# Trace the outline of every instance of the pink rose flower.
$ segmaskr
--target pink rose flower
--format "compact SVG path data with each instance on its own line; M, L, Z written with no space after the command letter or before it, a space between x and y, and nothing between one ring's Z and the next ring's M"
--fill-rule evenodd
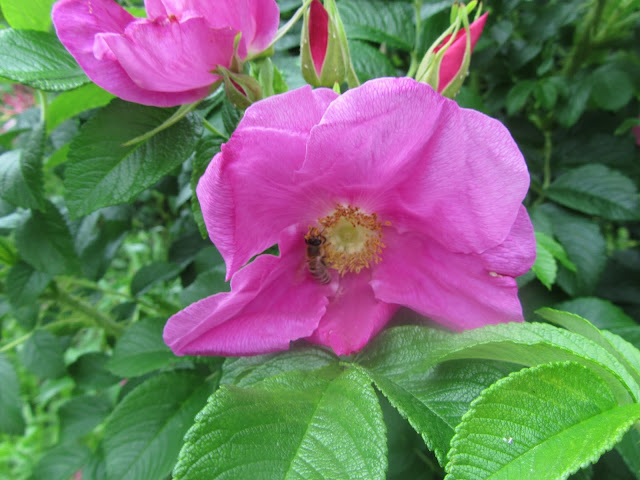
M440 93L453 81L460 70L464 59L466 47L466 30L463 28L458 31L455 39L452 44L448 47L442 60L438 74L438 87L437 89ZM481 35L485 25L488 14L488 11L470 24L469 28L470 32L471 52L473 51L477 42ZM447 36L440 44L445 45L449 40L451 36ZM436 53L441 47L435 49Z
M278 27L279 11L275 0L145 0L145 6L149 18L137 19L112 0L61 0L53 6L52 16L58 37L91 79L104 89L128 101L163 107L195 102L209 94L210 86L220 78L211 72L219 65L230 69L234 54L234 38L239 31L242 35L238 47L238 56L243 59L264 50L274 37Z
M336 354L345 355L361 350L402 305L456 330L502 322L523 320L514 277L526 273L535 258L535 241L530 220L522 202L530 183L526 163L507 129L500 122L474 110L462 109L430 88L409 78L384 78L370 81L339 96L330 89L313 90L308 86L263 100L251 106L229 141L214 158L196 188L210 236L224 258L232 292L211 295L169 318L163 338L176 354L252 355L288 349L290 341L301 339L331 347ZM278 243L279 257L259 253Z

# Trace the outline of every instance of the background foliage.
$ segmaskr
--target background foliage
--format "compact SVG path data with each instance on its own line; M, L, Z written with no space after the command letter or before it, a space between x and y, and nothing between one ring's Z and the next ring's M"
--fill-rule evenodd
M126 146L126 142L160 125L175 111L125 103L92 84L52 33L49 0L1 0L0 71L3 100L0 145L0 479L64 480L81 471L84 480L198 478L443 478L548 478L640 478L640 271L638 186L640 182L640 152L631 128L640 124L640 3L636 0L488 0L489 20L472 58L471 73L456 101L504 121L526 157L533 181L526 204L536 229L538 258L532 272L519 279L525 316L532 324L495 326L455 335L428 326L405 312L362 353L342 360L322 349L299 345L284 354L240 359L175 357L161 340L162 328L169 315L201 298L227 289L221 256L204 236L202 217L193 190L208 163L243 115L217 91L179 122L142 143ZM451 1L345 0L338 2L356 72L362 81L378 76L403 75L448 25ZM298 25L277 44L274 56L251 67L266 92L276 93L301 86ZM301 5L298 0L280 0L283 21ZM21 108L10 109L6 102L23 93Z

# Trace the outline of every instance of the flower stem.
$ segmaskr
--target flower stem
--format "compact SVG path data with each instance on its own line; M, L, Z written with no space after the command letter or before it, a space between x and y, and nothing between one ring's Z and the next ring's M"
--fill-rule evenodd
M593 44L593 40L596 36L596 32L598 28L606 2L606 0L595 0L594 4L587 16L584 27L576 34L576 39L569 55L566 60L563 75L570 77L576 73L591 51Z
M40 106L41 116L40 114L42 125L46 125L47 118L48 114L48 104L45 92L44 92L40 90L36 90Z
M551 181L551 165L552 147L551 132L545 129L544 134L543 167L543 180L541 185L538 190L539 196L534 203L534 207L540 205L544 200L546 196L546 192L550 185Z
M298 9L285 25L284 25L279 29L274 38L267 48L268 49L274 46L276 42L286 35L290 29L294 26L303 14L310 4L312 0L305 0L301 7Z
M414 0L414 9L416 29L415 38L415 43L413 51L411 53L411 62L406 76L412 78L415 74L417 70L419 62L417 57L418 53L419 43L421 28L421 6L422 0Z

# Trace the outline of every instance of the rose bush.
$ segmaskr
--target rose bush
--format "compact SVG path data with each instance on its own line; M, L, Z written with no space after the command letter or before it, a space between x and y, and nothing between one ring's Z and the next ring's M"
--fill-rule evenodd
M207 297L173 316L166 325L163 338L176 354L250 355L287 349L290 341L303 338L329 347L342 356L359 350L383 327L400 307L405 306L453 329L467 329L493 323L523 320L514 278L530 269L535 256L535 242L529 217L521 203L530 184L526 164L513 139L501 123L478 112L462 108L415 80L386 78L371 81L338 97L332 90L305 87L262 101L249 108L231 139L214 158L196 189L210 237L224 258L232 291ZM307 269L304 240L315 228L326 241L323 258L333 281L323 286ZM278 243L280 256L262 255L242 268L251 258Z

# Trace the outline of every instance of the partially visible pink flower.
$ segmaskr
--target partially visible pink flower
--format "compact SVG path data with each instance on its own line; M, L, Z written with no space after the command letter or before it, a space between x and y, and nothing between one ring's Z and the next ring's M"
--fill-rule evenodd
M452 82L459 73L463 63L466 47L466 29L462 28L458 32L453 42L447 49L440 65L437 90L440 93ZM470 32L471 54L484 28L488 14L487 12L470 24L469 28ZM446 45L450 39L449 35L441 42L441 46L436 48L435 52L441 49L443 45ZM466 71L462 73L466 74Z
M20 113L33 106L35 102L32 88L17 84L12 86L12 93L7 92L3 93L0 102L0 122L7 120L0 128L0 133L1 133L11 128L15 125L16 121L11 117Z
M220 78L211 72L218 66L231 68L234 55L234 39L238 33L242 33L237 52L240 60L264 50L275 36L279 20L279 10L274 0L144 0L148 18L136 19L113 0L61 0L53 6L52 16L58 37L91 79L104 89L128 101L157 106L172 106L194 102L206 96L212 84Z
M302 88L252 104L229 141L214 158L196 188L210 236L224 258L232 290L203 299L168 319L163 338L176 354L252 355L288 349L290 341L301 339L331 347L336 354L345 355L358 351L382 328L399 308L405 306L453 329L469 329L492 323L523 320L514 277L525 273L532 265L536 251L533 230L522 201L530 184L526 164L511 135L500 122L475 111L459 108L456 103L437 94L431 87L407 78L385 78L370 81L339 96L331 90ZM323 285L309 269L305 239L324 238L323 257L331 281ZM278 243L279 257L259 253Z

